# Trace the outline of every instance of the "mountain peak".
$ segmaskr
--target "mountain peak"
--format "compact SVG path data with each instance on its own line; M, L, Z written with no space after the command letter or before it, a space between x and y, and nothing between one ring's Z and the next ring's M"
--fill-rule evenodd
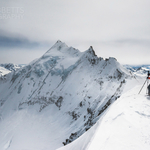
M87 51L84 51L88 54L92 54L93 56L97 56L95 53L95 52L92 46L91 45Z
M56 44L57 43L64 43L60 40L57 40Z
M59 40L44 54L40 59L43 58L41 59L45 59L46 58L47 60L52 58L53 57L58 57L60 59L67 59L69 56L69 58L74 57L72 58L76 57L80 57L82 54L79 50L72 47L67 46L66 44Z
M66 44L59 40L52 46L51 50L53 48L57 48L57 50L59 50L63 47L68 47Z
M48 51L44 54L44 56L50 53L51 53L52 50L56 51L54 52L58 51L62 51L62 49L65 49L69 47L64 43L62 41L58 40Z

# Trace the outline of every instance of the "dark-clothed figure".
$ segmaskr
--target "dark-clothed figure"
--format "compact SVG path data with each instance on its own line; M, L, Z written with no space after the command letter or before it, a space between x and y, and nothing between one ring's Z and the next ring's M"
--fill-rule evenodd
M150 97L150 83L147 88L148 88L148 94Z
M150 72L148 70L147 79L150 79Z

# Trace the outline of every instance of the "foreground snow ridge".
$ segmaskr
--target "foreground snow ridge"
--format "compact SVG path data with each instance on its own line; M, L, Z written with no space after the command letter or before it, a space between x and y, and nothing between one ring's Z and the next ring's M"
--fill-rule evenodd
M45 54L38 59L33 61L29 64L21 68L6 74L0 78L0 150L54 150L59 149L74 150L98 149L111 148L112 143L116 143L110 140L115 139L113 135L110 131L119 131L118 134L124 131L123 124L119 128L119 123L125 122L126 126L128 125L128 114L124 121L125 112L117 112L121 106L114 105L117 103L122 103L127 102L126 98L123 99L123 92L129 90L128 88L130 84L130 89L139 83L140 79L134 76L118 63L115 58L104 59L97 57L92 47L91 47L83 53L73 47L69 47L64 43L58 40ZM143 114L148 117L149 113L144 113L136 110L137 115ZM109 115L111 111L117 113L113 116ZM112 126L115 121L118 127ZM118 143L115 148L121 149ZM110 147L106 146L108 141ZM116 122L119 118L123 118L117 122ZM117 144L120 136L116 141ZM107 126L107 129L103 127ZM99 135L101 139L99 141Z
M90 130L80 137L75 141L65 147L63 147L57 150L77 150L75 149L84 150L113 150L142 150L140 149L149 150L150 148L150 129L149 131L150 125L150 97L146 96L144 92L142 94L138 95L139 90L141 86L138 86L122 95L116 102L114 102L104 115L97 122Z

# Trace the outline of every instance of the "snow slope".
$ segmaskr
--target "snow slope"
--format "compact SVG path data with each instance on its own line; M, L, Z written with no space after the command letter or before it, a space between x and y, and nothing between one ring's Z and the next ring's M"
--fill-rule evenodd
M0 80L0 149L3 150L54 150L68 144L77 139L85 133L100 119L111 104L121 96L128 79L136 79L128 71L119 64L115 58L110 58L105 60L96 56L92 47L91 47L83 53L73 47L69 47L64 43L57 41L43 56L38 59L33 61L24 67L17 70L6 75L6 78Z
M117 101L113 103L110 107L94 126L89 129L85 134L80 137L75 141L68 145L57 150L113 150L142 150L140 149L149 150L150 148L150 114L150 97L145 94L146 92L146 85L140 94L138 94L143 82L138 83L134 85L131 85L135 87L122 94L122 95Z

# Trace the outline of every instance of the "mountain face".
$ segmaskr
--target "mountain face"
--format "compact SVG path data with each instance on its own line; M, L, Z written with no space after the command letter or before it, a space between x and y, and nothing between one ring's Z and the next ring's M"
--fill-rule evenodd
M6 75L6 79L0 79L0 142L0 149L5 150L9 148L9 150L20 150L21 148L28 149L45 150L49 149L54 150L73 141L79 137L92 127L99 119L104 112L113 102L119 98L126 83L126 80L132 78L129 72L119 64L115 58L110 58L105 60L97 57L92 47L90 47L86 52L81 52L73 47L69 47L64 43L57 41L42 57L21 68Z

